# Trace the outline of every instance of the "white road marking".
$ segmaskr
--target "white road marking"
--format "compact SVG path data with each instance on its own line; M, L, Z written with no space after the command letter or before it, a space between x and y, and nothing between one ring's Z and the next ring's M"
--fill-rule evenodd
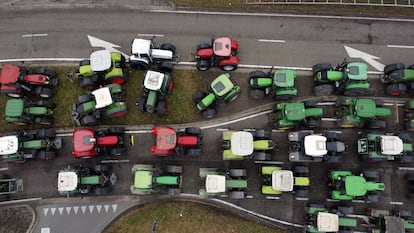
M112 204L112 208L115 213L118 205L116 204L115 204Z
M64 133L60 134L56 134L57 137L69 137L73 136L73 133Z
M266 199L271 200L278 200L281 198L279 197L271 196L267 196Z
M276 43L286 43L286 41L284 40L279 40L265 39L258 39L259 42L263 42Z
M403 48L414 49L414 46L406 45L387 45L388 48Z
M414 171L414 167L400 167L397 169L402 170Z
M49 35L46 33L40 33L38 34L28 34L22 35L23 38L34 37L45 37Z
M369 64L379 71L383 71L385 66L385 65L375 60L381 59L380 58L362 51L352 48L348 46L344 46L345 49L347 53L350 58L360 58L362 59Z
M102 208L102 205L96 205L97 211L99 214Z
M334 122L338 120L334 118L333 118L321 118L322 121L329 121Z
M81 206L82 213L85 214L86 208L86 206Z
M122 159L124 160L102 160L101 163L127 163L131 161L127 159Z
M58 210L60 215L62 215L64 208L63 207L59 207Z
M22 199L7 201L4 201L0 202L0 205L12 204L24 202L35 201L42 200L42 198L40 197L36 198L32 198Z
M43 212L46 217L49 210L49 208L43 208Z
M164 35L160 34L137 34L137 36L148 37L164 37Z
M390 204L395 205L403 205L403 202L390 202Z
M109 207L109 205L104 205L105 212L108 213Z
M73 209L74 209L74 213L77 214L78 212L79 207L78 206L74 206Z
M284 164L284 162L276 161L261 161L255 160L257 161L253 161L257 164Z
M98 47L103 48L112 52L116 52L121 53L124 57L128 59L129 57L130 56L114 48L119 48L122 46L117 45L101 39L88 35L87 36L90 43L91 47Z
M16 59L4 59L0 60L0 63L18 62L29 62L46 61L56 61L73 62L78 62L84 60L84 58L20 58Z
M0 171L7 171L8 169L8 167L4 167L6 168L0 168Z
M125 132L125 133L130 134L140 134L151 133L151 130L128 130L126 131Z
M89 205L88 208L90 212L90 214L92 214L95 206L93 205Z
M273 110L269 110L265 111L254 114L240 118L233 120L225 122L223 122L206 126L199 127L202 129L206 129L219 127L225 125L231 124L237 122L252 118L266 114L273 112L271 111Z
M56 208L52 208L50 209L52 214L53 215L54 215L56 211Z
M70 214L72 207L65 207L65 208L67 215L71 215Z

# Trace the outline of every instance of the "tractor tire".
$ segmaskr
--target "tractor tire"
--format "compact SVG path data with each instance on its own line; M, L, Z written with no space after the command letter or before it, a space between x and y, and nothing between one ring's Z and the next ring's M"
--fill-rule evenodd
M250 91L250 97L253 99L263 99L265 96L265 92L263 90L259 89L254 89Z
M382 129L386 128L386 122L383 120L376 120L369 122L367 127L371 129Z
M225 99L226 104L228 104L232 102L238 98L241 92L239 88L238 90L234 91L234 92L227 96L226 101Z
M321 64L317 64L312 67L312 70L314 74L319 73L317 72L325 71L333 69L332 65L329 63L319 63Z
M147 99L147 98L143 96L141 97L137 100L136 105L139 111L143 113L146 112L146 107L145 107Z
M92 78L88 77L89 78L83 78L80 83L80 87L87 90L93 90L97 88L97 84Z
M413 64L409 66L406 68L409 69L414 70L414 64Z
M202 151L200 148L189 148L191 149L187 149L185 152L185 155L191 157L196 157L201 155Z
M268 161L272 160L272 155L270 153L260 152L254 152L253 155L253 159L256 161Z
M80 121L81 126L93 126L97 124L97 120L94 116L90 115L87 115L83 117Z
M302 188L300 189L296 189L294 193L295 197L295 199L297 199L308 198L309 196L309 190L307 189Z
M269 77L269 75L268 75L264 72L260 70L255 70L257 71L252 71L249 75L249 80L253 78Z
M46 100L40 100L35 103L37 104L35 105L40 106L52 109L56 108L56 104L50 101Z
M95 187L93 190L93 194L96 195L106 195L111 193L112 189L111 187Z
M319 85L314 87L313 91L315 96L323 96L330 95L334 92L334 88L333 85L329 84L322 84L324 85Z
M81 62L80 60L79 66L91 65L90 64L90 60L82 60Z
M388 75L397 70L405 69L405 65L402 63L393 63L395 64L390 64L384 67L384 74L387 75Z
M247 170L245 169L230 169L228 174L229 174L230 177L237 178L247 177Z
M199 71L207 71L210 67L210 62L206 60L198 60L196 66Z
M147 63L143 61L135 61L130 63L130 67L137 70L148 70L150 67L151 66Z
M112 170L112 166L107 164L98 164L94 166L94 171L97 173L106 173L111 171Z
M169 76L166 82L167 84L167 90L166 90L168 94L171 94L174 84L174 82L172 74L169 74Z
M338 212L342 215L346 215L353 214L354 212L354 210L352 206L339 206L337 209Z
M222 65L220 68L224 71L235 71L233 70L237 69L237 64L230 64L226 65Z
M387 85L385 89L386 94L389 95L394 96L398 96L404 94L406 94L407 90L408 89L406 84L402 83L392 83L394 84Z
M20 92L8 91L4 93L6 94L5 95L11 98L21 98L23 97L23 93Z
M196 136L201 134L201 129L198 127L187 127L189 128L185 128L185 134L188 135L196 135Z
M113 134L121 135L124 134L125 130L125 128L123 127L111 127L109 128L108 129L108 133Z
M42 150L36 153L35 154L34 158L41 160L51 160L56 158L56 152L54 151L50 151Z
M305 108L309 108L316 107L317 105L317 101L310 100L302 102L304 103Z
M88 102L92 101L94 100L94 96L89 94L85 95L83 95L78 97L78 105Z
M167 72L172 72L173 68L173 63L169 61L162 61L158 64L158 69L159 67L160 71Z
M203 118L208 119L210 119L216 116L217 114L217 113L216 109L212 108L208 108L201 113L203 117Z
M363 170L362 172L363 178L364 176L367 180L371 180L374 181L379 179L379 175L377 171L376 170L372 170L366 169L367 170Z
M229 194L229 198L232 199L245 199L246 197L245 192L241 191L230 191Z
M168 188L167 191L167 195L176 195L181 193L181 189L179 188Z
M109 154L111 156L115 157L123 155L126 153L126 148L124 147L117 147L119 148L114 148L110 149Z
M112 84L117 84L121 85L126 83L127 81L126 77L121 74L122 75L119 75L113 76L105 80L105 83Z
M296 166L293 168L293 172L296 176L301 175L308 175L309 173L309 168L305 166Z
M39 97L46 99L49 98L53 97L53 89L44 87L38 87L35 89L40 88Z
M56 77L56 73L52 70L50 70L45 67L40 67L37 71L37 73L48 76L51 80L52 79Z
M182 174L183 170L183 167L181 166L171 165L169 165L166 167L166 171L167 173L175 175L176 174Z
M307 127L312 128L318 127L320 125L320 121L316 119L310 118L312 119L308 119L304 121L304 125Z
M166 113L167 109L167 105L166 101L162 100L160 101L159 101L156 108L156 112L159 117L163 117Z
M414 173L410 173L406 175L406 180L410 182L414 182Z
M196 51L197 49L197 51L203 49L210 49L213 47L209 44L207 43L204 43L197 45Z
M349 96L355 96L368 95L369 91L369 89L359 88L351 88L353 89L349 89L344 91L344 95Z
M49 126L53 124L53 119L49 118L36 118L35 121L36 122L42 125L44 125Z
M198 104L207 94L205 92L201 91L197 91L193 96L192 99L194 103Z
M414 157L411 155L403 155L401 156L400 157L400 162L403 163L414 163Z
M39 139L45 139L47 138L52 139L56 137L56 131L53 129L39 129L39 130L36 135L36 138Z
M168 50L172 52L174 56L176 52L176 48L173 44L169 43L164 43L162 44L161 44L160 48L163 50Z
M285 100L290 100L296 97L296 95L292 94L284 94L282 95L276 95L276 99L278 100L282 100L287 101Z
M325 133L326 138L333 140L339 140L342 134L341 132L329 131Z

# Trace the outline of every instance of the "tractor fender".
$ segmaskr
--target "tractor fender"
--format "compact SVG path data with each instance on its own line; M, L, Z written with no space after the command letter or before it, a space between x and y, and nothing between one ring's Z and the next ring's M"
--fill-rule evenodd
M376 112L375 116L380 117L386 117L391 115L392 113L391 109L390 108L378 107L376 108Z
M210 93L205 97L197 104L197 108L199 111L203 111L204 110L216 101L216 96L212 93Z
M236 56L231 56L226 59L221 60L218 64L219 67L227 65L236 65L236 67L239 63L239 58Z
M232 39L231 40L231 50L234 51L238 51L239 47L239 45L237 41Z

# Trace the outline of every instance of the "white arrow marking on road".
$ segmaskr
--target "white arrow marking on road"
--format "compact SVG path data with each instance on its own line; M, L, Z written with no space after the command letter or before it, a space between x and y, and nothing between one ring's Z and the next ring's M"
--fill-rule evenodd
M62 215L64 208L63 207L59 207L58 210L60 215Z
M96 206L98 213L100 213L102 206L103 205L98 205Z
M117 206L117 204L113 204L112 207L113 211L116 212Z
M71 209L73 207L67 207L65 208L66 210L67 215L70 215Z
M47 216L47 214L49 210L49 208L43 208L44 215Z
M91 214L92 214L95 206L91 205L89 206L88 206L90 213Z
M372 66L379 71L383 71L385 66L385 65L375 60L380 58L364 52L352 48L347 46L344 46L349 57L352 58L360 58L364 60L364 61L368 63Z
M104 205L104 210L105 208L106 213L108 213L109 207L109 205Z
M82 213L85 214L86 208L86 206L81 206Z
M87 35L87 36L92 47L98 47L103 48L112 52L118 52L122 54L125 58L129 58L129 55L126 54L114 48L120 48L120 46L103 40L89 35Z
M53 215L54 215L56 210L56 208L52 208L50 209L52 214Z
M77 214L79 207L78 206L75 206L73 207L75 214Z

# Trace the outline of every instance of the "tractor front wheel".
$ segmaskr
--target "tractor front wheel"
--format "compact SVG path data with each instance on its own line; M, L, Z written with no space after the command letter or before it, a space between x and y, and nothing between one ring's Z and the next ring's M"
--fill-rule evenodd
M232 102L237 99L240 94L241 90L240 92L240 89L237 89L235 90L229 95L225 98L225 101L227 104Z
M318 72L330 70L333 68L331 64L329 63L319 63L321 64L317 64L312 67L312 70L314 74L318 73Z
M103 172L110 172L112 170L112 166L111 165L103 164L98 164L94 166L95 173L96 172L98 173Z
M148 70L149 68L149 64L143 61L135 61L130 63L131 68L139 70Z
M263 90L259 89L254 89L250 91L250 97L253 99L263 99L265 96L265 92Z
M238 66L234 64L230 64L228 65L224 65L220 67L223 71L234 71L237 67Z
M174 55L176 51L176 48L173 44L169 43L165 43L163 44L159 47L163 50L168 50L172 52L173 54Z
M146 113L146 107L145 107L147 99L147 98L143 96L141 97L140 97L136 103L136 105L139 111L144 113L145 111Z
M114 148L109 151L109 155L112 156L120 156L126 153L126 148L124 147L117 147L119 148Z
M157 106L156 108L156 112L159 117L161 117L165 115L167 110L167 105L166 101L160 100L162 101L159 101Z
M213 108L210 108L206 109L206 110L202 112L202 116L206 119L210 119L216 116L217 114L217 113L216 109Z
M197 64L196 66L198 70L203 71L207 71L210 67L210 62L206 60L199 60L198 59Z
M266 75L266 73L260 70L255 70L257 71L252 71L249 75L249 80L253 78L259 78L268 77L268 75Z

